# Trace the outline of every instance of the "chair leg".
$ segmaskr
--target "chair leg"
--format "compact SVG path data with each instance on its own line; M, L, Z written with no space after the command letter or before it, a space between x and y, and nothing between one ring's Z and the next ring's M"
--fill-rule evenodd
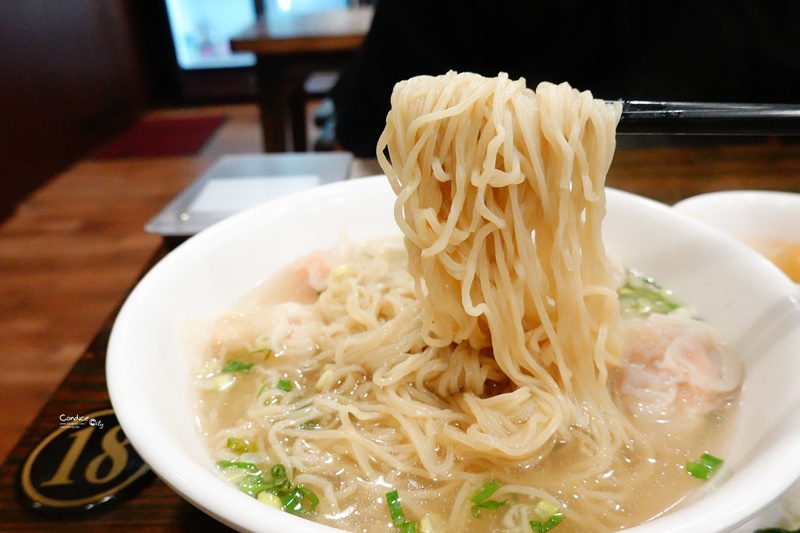
M292 135L292 150L295 152L303 152L308 151L308 135L306 123L306 96L303 90L295 90L291 96L290 107Z
M300 87L293 91L291 104L292 132L294 151L306 151L310 149L316 151L330 151L335 149L335 120L332 102L327 97L338 79L338 72L332 71L315 71L307 75ZM306 106L312 100L322 100L313 121L321 130L321 137L311 148L307 125Z

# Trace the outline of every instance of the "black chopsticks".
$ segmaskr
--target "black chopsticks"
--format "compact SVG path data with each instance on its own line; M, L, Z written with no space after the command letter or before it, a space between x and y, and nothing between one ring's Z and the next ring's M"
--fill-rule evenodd
M672 102L622 101L622 116L617 127L617 134L660 135L800 135L800 105L791 104Z

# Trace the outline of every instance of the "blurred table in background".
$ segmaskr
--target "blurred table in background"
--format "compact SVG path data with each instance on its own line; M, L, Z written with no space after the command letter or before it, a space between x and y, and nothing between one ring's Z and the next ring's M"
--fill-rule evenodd
M351 9L311 13L287 16L270 22L260 21L230 40L232 51L254 53L257 57L256 68L264 147L264 152L304 151L305 132L303 123L298 122L298 113L291 111L301 108L302 102L297 102L305 77L315 70L339 70L363 41L372 21L373 7L359 7ZM287 143L287 136L292 140Z

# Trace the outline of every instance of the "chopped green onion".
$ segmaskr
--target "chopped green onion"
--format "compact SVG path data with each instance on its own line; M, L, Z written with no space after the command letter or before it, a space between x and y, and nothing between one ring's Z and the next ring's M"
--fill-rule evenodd
M531 528L534 533L543 533L549 531L555 527L563 520L563 516L558 505L546 500L540 500L533 510L534 514L538 516L540 520L529 521Z
M271 349L267 348L262 348L264 349L257 349L249 353L253 355L263 354L265 360L269 359L274 353Z
M479 517L482 510L496 510L504 506L507 500L500 501L488 500L502 485L499 481L490 481L482 486L473 496L470 500L475 504L471 508L472 516Z
M533 511L537 516L543 520L547 520L552 516L560 513L560 509L556 504L546 500L542 499L537 504Z
M507 500L499 501L491 500L487 500L480 503L476 504L471 507L471 512L476 518L480 517L481 510L485 509L488 510L495 510L499 509L504 506Z
M223 367L222 372L246 372L250 370L254 365L254 363L245 363L241 361L235 360L229 360L225 366Z
M683 306L675 300L671 292L661 287L651 278L646 277L635 271L629 270L626 274L625 282L617 291L621 307L626 312L638 316L646 316L652 313L667 314L679 309Z
M482 486L473 496L470 500L474 503L480 503L486 500L503 485L497 481L490 481Z
M243 478L238 487L241 491L251 496L256 497L261 493L271 489L271 484L267 483L263 475L259 474L258 475L248 474Z
M228 374L221 374L214 377L213 379L218 391L223 391L227 389L235 383L235 377Z
M557 526L564 518L562 514L558 513L553 515L549 518L543 522L537 521L530 521L531 530L535 533L545 533L551 530Z
M254 345L254 349L252 353L258 353L265 352L265 359L272 355L271 341L269 335L265 333L255 338Z
M418 523L415 521L407 521L403 512L398 491L395 489L386 494L387 503L394 526L398 527L401 533L418 533ZM430 520L427 516L422 519L428 518L428 525L430 525Z
M283 504L279 496L267 490L263 490L257 494L256 498L261 502L278 509L282 509Z
M436 533L433 524L433 522L430 515L426 514L420 521L419 528L419 533Z
M293 486L288 477L285 466L279 463L271 467L269 479L261 473L256 465L251 463L228 461L221 461L217 463L221 467L232 467L243 468L251 472L258 472L253 474L247 473L239 484L239 489L262 502L296 515L305 516L313 513L320 502L318 496L310 489L302 485Z
M259 468L256 464L248 462L231 461L223 460L216 463L221 468L238 468L247 470L253 472L258 472Z
M721 467L724 461L710 454L704 453L698 460L687 462L685 466L687 473L701 480L707 480Z
M400 527L400 532L403 533L417 533L417 525L416 521L411 521L407 522L404 522Z
M398 527L402 526L406 521L401 505L401 503L398 492L396 489L386 494L386 498L389 511L393 524Z
M313 513L320 501L317 495L310 489L302 485L297 485L291 489L289 493L282 498L283 509L292 514L303 516Z
M318 379L315 385L315 389L319 391L323 391L328 386L332 376L333 376L333 371L330 369L326 369L321 375Z
M280 379L277 384L277 388L285 392L289 392L292 390L292 386L291 382L287 379Z
M276 488L285 488L287 489L292 485L288 477L285 466L282 464L276 464L271 468L270 472L272 479L272 486Z
M308 430L320 429L322 426L321 420L317 419L313 419L308 421L301 424L300 427L301 429Z
M227 438L227 447L233 451L240 454L252 451L249 441L239 438L233 437Z

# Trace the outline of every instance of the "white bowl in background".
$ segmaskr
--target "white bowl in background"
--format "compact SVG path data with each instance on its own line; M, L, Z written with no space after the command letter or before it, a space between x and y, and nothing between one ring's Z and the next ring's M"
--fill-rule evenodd
M722 230L761 252L771 256L770 249L788 245L795 246L800 245L800 194L789 192L753 190L735 190L701 194L678 202L673 207L678 210Z
M114 410L129 440L152 469L179 494L207 513L238 530L318 533L335 531L262 504L226 482L219 474L197 431L189 393L190 367L180 336L181 324L188 320L214 318L228 309L234 302L281 267L304 254L333 246L344 229L353 240L399 233L393 218L394 196L385 177L374 177L318 187L272 201L230 217L188 240L159 262L138 284L120 310L110 338L107 357L107 382ZM759 255L729 236L659 203L610 189L604 232L607 247L625 263L655 277L701 313L740 352L746 368L741 414L732 444L724 458L734 471L729 480L697 501L629 531L633 533L673 532L704 533L730 531L760 513L800 476L800 356L800 304L795 286Z

